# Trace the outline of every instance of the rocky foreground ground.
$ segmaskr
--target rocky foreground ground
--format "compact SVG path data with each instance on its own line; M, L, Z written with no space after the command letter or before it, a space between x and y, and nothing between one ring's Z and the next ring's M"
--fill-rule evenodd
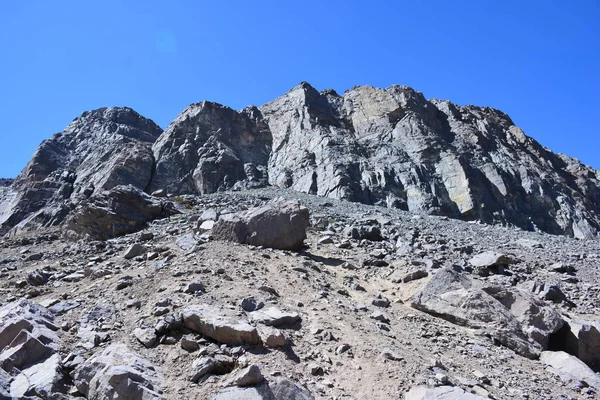
M600 360L598 324L600 250L597 242L466 222L272 189L169 198L176 209L141 230L111 239L101 238L101 224L86 232L68 232L69 227L86 226L107 216L96 210L79 213L75 224L0 239L0 398L89 399L435 399L569 399L596 398L600 392L600 377L593 372ZM266 226L259 211L232 217L231 213L260 207L279 197L296 200L309 211L292 204L281 215L294 216ZM307 234L303 247L297 245L304 223ZM275 248L260 245L262 236L268 238ZM160 208L146 219L161 217ZM113 229L127 225L118 220ZM269 212L281 212L279 204Z

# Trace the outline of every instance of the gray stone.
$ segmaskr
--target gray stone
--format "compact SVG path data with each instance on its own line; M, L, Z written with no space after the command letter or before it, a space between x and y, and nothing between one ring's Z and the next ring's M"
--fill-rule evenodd
M222 375L231 372L235 365L234 359L224 356L218 356L214 358L208 357L202 357L197 359L193 362L191 371L188 379L197 384L204 376L211 374Z
M261 342L256 329L238 317L228 310L222 310L210 305L201 304L188 307L182 313L183 321L186 327L192 331L200 333L221 343L233 345L256 345Z
M162 135L160 127L127 108L105 108L84 113L63 132L42 143L27 166L9 187L2 186L0 205L0 233L60 224L77 207L101 191L128 184L162 196L166 192L177 195L213 193L221 190L259 187L267 184L328 197L398 208L418 213L440 214L456 218L493 222L581 238L595 238L600 226L600 182L595 170L568 156L555 154L524 134L505 113L488 107L458 106L448 101L428 100L420 93L408 87L395 85L384 89L362 86L353 87L341 96L331 90L320 92L304 82L261 108L249 107L239 112L218 104L206 102L190 105L173 121ZM132 224L130 219L125 225L130 233Z
M371 302L372 305L379 307L389 307L390 303L389 299L388 299L381 294L379 294L373 298Z
M588 385L593 387L597 390L600 390L600 378L583 362L574 356L561 351L555 352L545 351L541 353L540 361L548 366L551 372L555 373L557 375L564 381L568 383L574 383L585 382L584 386Z
M420 310L445 319L456 324L478 329L486 332L500 343L526 357L537 358L540 350L547 348L550 335L557 332L564 323L557 311L542 301L531 296L527 292L514 288L507 289L495 287L479 288L468 275L447 268L438 271L419 293L412 299L411 306Z
M192 249L196 246L197 242L193 234L186 234L181 236L176 240L176 242L177 246L181 249L185 251L188 251Z
M295 312L285 312L275 307L271 306L257 311L252 312L250 315L253 321L269 326L277 327L287 325L292 325L301 320L301 318L299 314Z
M49 311L56 315L61 315L71 310L79 307L80 303L74 300L66 300L57 303L48 308Z
M488 107L458 106L448 101L428 100L420 93L408 87L395 85L384 89L362 86L354 87L340 96L333 91L319 92L305 82L259 109L272 134L272 153L268 161L269 182L273 185L318 195L459 218L504 222L530 230L537 229L551 233L562 233L577 237L593 237L599 228L598 199L599 182L593 169L570 157L553 153L525 135L505 113Z
M303 387L288 379L280 379L270 385L273 395L275 400L314 400L314 398L310 391Z
M578 337L578 358L592 368L600 368L600 332L596 326L589 324L584 324L579 330L577 337Z
M208 221L205 221L200 224L199 223L198 229L201 231L207 231L212 230L215 224L215 221L211 220L206 220Z
M15 398L20 398L24 396L36 396L46 399L52 399L58 393L64 393L67 389L67 382L62 372L61 363L61 358L57 353L44 360L37 363L23 370L15 377L10 386L10 394Z
M110 107L86 112L77 118L62 132L43 142L38 148L30 161L16 179L5 199L8 201L0 205L0 230L32 230L60 224L74 207L93 193L114 188L120 185L130 185L143 190L150 181L154 161L150 146L163 131L160 127L129 108Z
M418 269L408 273L400 280L404 283L412 282L410 281L421 279L426 277L429 275L427 271L422 269Z
M137 340L147 348L150 348L155 346L157 342L157 337L154 328L136 328L133 332L133 334Z
M30 300L22 299L15 302L8 304L0 309L0 351L3 351L24 330L28 332L34 337L41 341L44 345L48 346L54 350L58 350L59 344L59 338L55 332L59 329L54 323L54 315L44 307ZM32 362L38 361L34 359Z
M504 266L511 264L514 262L513 260L504 254L491 251L489 251L482 253L478 254L470 259L469 262L474 268L476 273L482 276L488 276L492 272L502 272Z
M35 363L48 357L54 353L55 349L43 343L29 332L23 329L4 350L0 354L0 367L7 371L11 371L14 369L21 369Z
M220 240L226 240L246 244L286 250L298 250L302 248L309 222L309 216L308 209L300 205L296 202L276 200L264 206L241 213L235 214L225 214L218 220L213 229L212 234L213 238Z
M219 217L219 213L216 209L212 208L211 208L204 210L200 216L198 221L201 223L207 221L217 221Z
M431 388L423 386L412 387L408 392L405 393L404 399L407 400L482 400L488 398L469 393L458 387L446 386L442 386Z
M245 388L235 387L225 388L210 399L213 400L284 400L282 399L275 399L268 384L266 383L256 387L243 387Z
M205 286L200 282L191 282L185 286L184 292L190 294L194 294L198 292L205 292L206 290Z
M148 222L179 213L174 204L168 201L152 197L133 186L117 186L108 191L96 193L86 201L78 206L69 216L65 222L68 237L78 238L87 237L99 240L103 240L135 232L144 228Z
M156 169L148 190L166 189L171 194L205 194L232 188L236 185L244 187L264 186L267 182L266 166L271 148L271 135L256 107L249 107L240 112L218 104L206 101L188 106L169 126L153 146L154 156L156 160Z
M72 374L73 382L79 391L88 399L114 399L119 398L135 400L162 400L163 398L160 392L160 386L163 382L162 374L150 363L134 354L124 344L115 344L108 347L101 353L95 355L76 367Z
M135 244L130 245L123 255L124 259L130 259L141 255L145 253L146 252L146 248L142 245L138 243L133 243Z
M264 307L264 303L263 302L258 300L253 297L247 297L241 300L241 306L244 311L251 312L256 311Z
M253 364L243 369L237 373L235 377L231 380L231 384L240 387L257 386L262 383L264 379L262 374L258 365Z
M259 326L257 329L261 340L263 344L268 347L273 348L283 347L287 345L286 339L284 334L278 329L270 327L263 326Z

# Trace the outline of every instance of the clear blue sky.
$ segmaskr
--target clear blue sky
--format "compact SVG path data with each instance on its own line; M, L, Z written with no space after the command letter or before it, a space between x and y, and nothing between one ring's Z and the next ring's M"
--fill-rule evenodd
M83 111L111 105L129 106L165 128L188 103L211 99L238 109L250 104L261 105L306 80L318 89L334 88L341 93L355 85L368 84L382 88L395 84L409 85L430 97L448 99L461 105L470 104L493 106L507 112L526 133L557 152L567 153L600 170L600 2L596 0L558 1L549 0L505 1L327 1L243 1L27 0L3 2L0 18L0 177L14 177L25 165L39 143L64 127Z

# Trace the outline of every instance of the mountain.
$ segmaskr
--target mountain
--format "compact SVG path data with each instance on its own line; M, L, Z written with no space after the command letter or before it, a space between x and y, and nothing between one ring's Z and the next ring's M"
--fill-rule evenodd
M506 114L493 109L425 99L422 94L404 86L354 88L341 95L303 83L271 102L239 111L207 101L190 105L164 130L128 107L112 107L86 112L42 144L16 180L0 180L0 399L247 399L268 400L439 399L592 399L600 392L600 252L595 239L599 228L599 173L569 157L553 153L523 133Z
M326 197L389 207L419 213L446 216L582 238L595 238L600 228L600 184L598 172L570 157L552 152L524 134L505 113L488 107L459 106L447 101L427 99L419 92L405 86L394 86L384 89L362 86L352 88L341 96L331 89L320 92L304 82L282 96L260 107L249 107L240 111L207 101L188 106L163 132L153 122L126 108L110 108L84 113L63 132L44 142L0 203L0 221L3 231L34 229L60 223L81 197L122 184L130 184L150 192L161 190L173 195L197 194L270 185Z
M130 108L109 107L83 113L77 118L63 131L42 142L27 165L14 181L0 203L0 225L4 231L31 230L60 224L79 200L88 198L94 191L111 189L116 186L130 184L143 190L150 180L154 164L154 160L151 146L162 133L162 129L152 121L143 117Z

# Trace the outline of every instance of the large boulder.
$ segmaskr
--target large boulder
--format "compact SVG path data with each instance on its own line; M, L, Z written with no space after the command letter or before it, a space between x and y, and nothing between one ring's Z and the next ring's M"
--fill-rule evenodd
M146 400L161 400L160 387L163 378L160 372L150 363L134 354L123 344L115 344L106 348L103 352L92 357L75 368L71 375L75 386L88 400L115 399Z
M585 324L579 329L578 336L578 358L589 366L595 370L600 369L600 332L597 327L597 326L589 324Z
M126 186L118 186L110 190L96 194L76 208L66 221L66 229L69 236L79 238L87 237L93 239L102 240L135 232L144 228L149 221L170 216L179 212L172 202L150 196L130 184Z
M290 201L275 200L263 206L240 213L222 215L215 225L212 231L213 238L246 244L286 250L298 250L302 248L306 237L306 230L309 224L309 213L307 208L302 206L298 202Z
M256 329L245 321L228 310L221 309L208 305L202 304L187 307L182 313L184 323L187 328L213 339L220 343L232 345L255 345L260 344L260 338Z
M59 328L54 325L54 316L47 309L32 301L23 299L0 308L0 366L7 371L19 370L44 360L53 354L59 349L60 341L56 332Z
M60 224L76 204L84 200L96 191L108 190L119 185L131 185L143 190L150 181L154 162L151 146L162 132L161 128L150 120L143 117L130 108L110 107L85 112L71 123L65 130L42 142L29 162L0 201L0 232L37 229Z
M237 387L227 388L221 391L211 398L211 400L314 400L314 397L309 390L288 379L282 378L272 383L266 382L257 386L251 387Z
M548 366L549 370L559 376L564 382L572 384L573 383L577 384L583 387L592 386L596 391L600 391L600 378L583 362L576 357L567 353L560 351L555 352L551 351L545 351L541 353L540 360L543 363Z
M58 354L54 354L45 360L35 364L23 370L15 377L10 386L10 395L14 398L21 398L24 396L37 396L41 398L50 400L59 399L63 399L62 394L68 391L68 381L62 370L61 363L61 359Z
M405 394L404 399L407 400L483 400L485 397L466 392L462 389L458 387L447 386L433 387L432 388L425 386L417 386L412 388Z
M540 350L547 348L550 335L557 332L564 323L557 311L542 301L533 297L526 292L515 288L510 289L481 287L467 274L449 268L445 268L438 271L419 293L415 295L411 303L412 307L460 325L482 330L505 346L526 357L534 358L538 356Z

